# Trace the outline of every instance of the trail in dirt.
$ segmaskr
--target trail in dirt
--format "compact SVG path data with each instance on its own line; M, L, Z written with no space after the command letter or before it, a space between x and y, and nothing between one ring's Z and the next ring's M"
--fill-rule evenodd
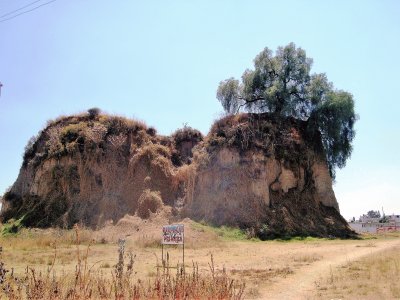
M360 247L356 247L353 245L350 247L344 247L337 251L337 255L326 257L319 261L311 264L295 271L295 273L285 278L281 278L262 290L262 294L261 299L311 299L314 297L315 283L322 278L327 278L332 270L337 267L346 264L364 257L395 246L400 244L400 240L395 240L374 242L374 247L368 247L364 246Z

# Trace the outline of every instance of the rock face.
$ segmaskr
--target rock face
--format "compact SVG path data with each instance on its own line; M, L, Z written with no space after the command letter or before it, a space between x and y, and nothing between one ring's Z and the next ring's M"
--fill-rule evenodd
M315 141L316 147L311 147L304 136L306 122L291 120L269 120L267 116L259 115L240 115L223 119L215 123L203 145L207 159L199 162L193 185L193 194L188 194L186 208L193 218L210 222L220 226L226 224L254 230L255 234L263 238L290 235L346 236L351 234L346 221L341 217L332 186L332 182L326 162L321 154L316 153L315 149L321 148L320 141Z
M18 179L7 194L4 202L3 219L24 217L24 223L30 226L50 226L55 225L69 227L78 222L91 226L101 225L107 220L117 221L126 214L134 214L138 207L138 199L146 189L159 192L166 205L173 205L176 198L180 196L177 186L172 184L174 168L170 156L171 141L157 137L142 124L117 117L99 116L95 121L84 117L71 117L55 122L46 128L27 152Z
M223 148L205 169L197 173L192 201L187 205L191 207L190 215L200 220L205 220L218 225L241 226L245 228L256 228L260 230L265 225L275 226L263 234L267 236L296 235L308 235L317 233L324 236L329 235L339 236L341 230L346 231L347 224L340 216L327 166L324 162L317 161L312 164L312 176L315 188L309 190L310 186L305 184L305 170L301 167L296 170L287 169L282 161L272 158L266 158L260 153L248 152L241 155L235 150L230 150ZM330 227L334 222L336 226Z
M347 236L352 234L346 222L340 215L328 169L323 157L308 145L304 136L305 122L290 120L277 122L265 115L242 115L225 118L217 122L204 140L199 132L190 128L179 129L172 137L157 136L155 130L140 123L122 118L97 114L67 117L51 123L41 133L36 140L28 144L20 174L11 189L3 196L2 219L21 218L26 226L57 226L70 227L79 221L91 227L101 226L107 220L117 221L127 214L133 215L138 211L139 199L143 193L156 192L166 206L172 206L175 214L220 225L240 226L263 238L286 235Z

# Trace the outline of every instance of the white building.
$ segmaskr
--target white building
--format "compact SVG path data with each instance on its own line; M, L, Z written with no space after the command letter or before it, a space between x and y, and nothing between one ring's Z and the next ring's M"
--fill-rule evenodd
M386 216L388 222L380 223L381 218L369 218L368 216L364 215L360 217L359 221L350 222L349 224L351 228L355 231L359 233L383 233L387 232L400 231L400 215L392 215Z

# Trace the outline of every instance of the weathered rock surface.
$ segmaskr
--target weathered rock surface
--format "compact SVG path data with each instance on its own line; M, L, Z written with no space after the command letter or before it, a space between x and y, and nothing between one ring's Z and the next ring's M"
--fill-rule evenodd
M205 220L220 226L226 224L254 230L257 235L265 238L286 235L348 236L352 234L345 220L341 217L332 186L332 182L327 165L322 155L315 152L303 136L305 122L290 120L276 123L261 116L242 115L231 117L218 121L214 126L202 146L208 157L197 169L193 185L193 192L188 194L186 206L189 215L198 220Z
M308 145L304 137L303 122L287 120L278 123L265 115L245 115L233 116L217 121L204 141L199 132L189 128L179 131L171 137L156 136L155 130L137 122L118 117L101 115L91 116L82 115L63 118L48 125L33 143L28 146L18 178L10 190L3 196L2 219L23 218L25 225L42 227L51 226L71 227L74 223L81 222L91 227L101 226L107 220L117 221L127 214L135 214L138 209L138 200L145 191L153 191L159 194L164 204L172 207L175 215L185 216L219 225L238 226L265 238L287 235L348 236L352 234L346 222L340 215L338 206L332 187L332 181L323 155L319 154Z

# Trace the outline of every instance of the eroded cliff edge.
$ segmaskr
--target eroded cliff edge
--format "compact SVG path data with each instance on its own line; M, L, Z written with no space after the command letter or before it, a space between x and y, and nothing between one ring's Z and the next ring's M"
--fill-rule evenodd
M347 237L353 235L345 220L341 217L319 137L307 137L307 123L289 118L284 119L265 114L243 114L225 117L214 124L206 138L200 132L189 127L178 130L170 137L157 135L156 131L139 122L120 117L91 112L86 114L61 118L50 123L38 136L28 144L18 179L3 198L2 221L23 218L24 225L41 227L56 226L69 227L78 222L94 227L100 226L109 220L117 221L126 214L137 214L148 210L151 215L164 207L171 209L171 218L189 217L218 225L238 226L259 237L266 238L289 235L302 235Z

